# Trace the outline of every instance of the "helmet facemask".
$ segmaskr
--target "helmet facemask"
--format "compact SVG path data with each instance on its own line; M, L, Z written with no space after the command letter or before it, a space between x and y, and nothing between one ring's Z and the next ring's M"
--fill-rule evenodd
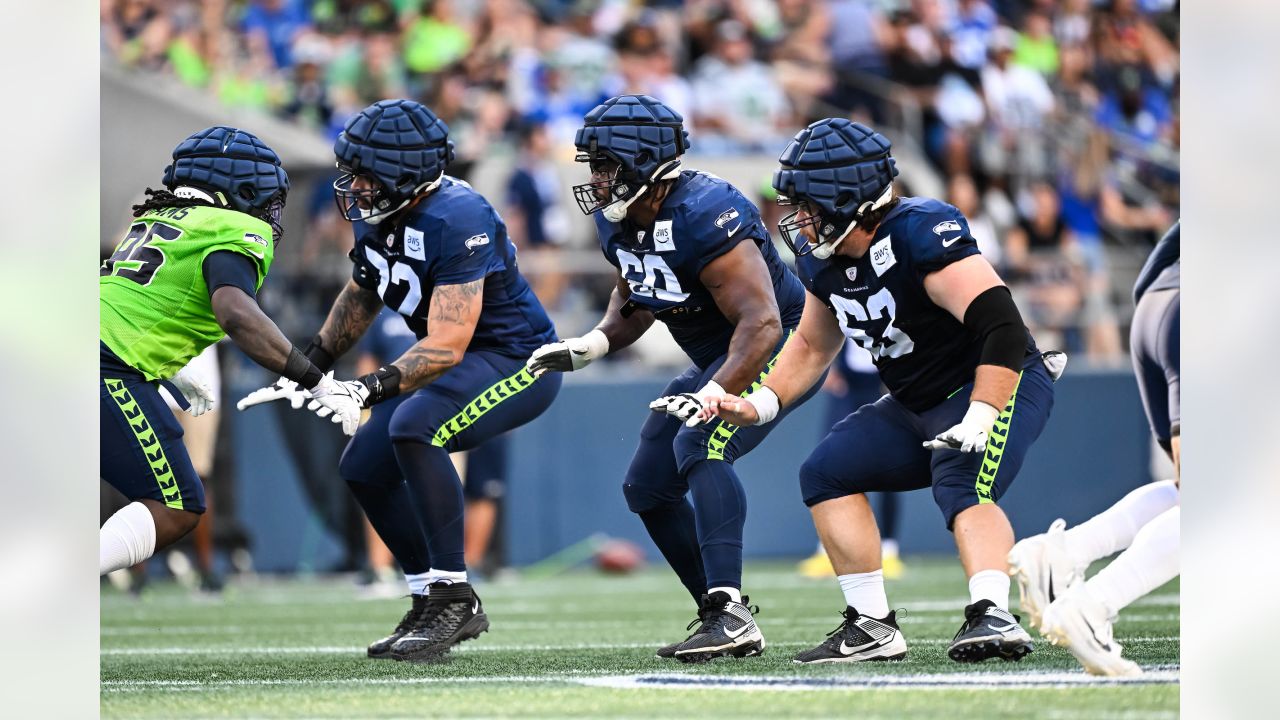
M893 186L891 182L874 201L865 201L844 225L839 217L825 217L816 204L804 197L794 198L778 195L778 204L782 206L797 206L796 210L782 218L777 225L784 241L797 257L812 254L816 259L823 260L829 259L848 235L852 232L867 213L885 206L893 199ZM848 203L837 197L835 205L839 207Z
M680 156L658 168L651 179L644 180L607 152L599 151L595 155L585 152L578 152L575 161L589 163L592 173L590 182L573 186L575 198L582 212L587 216L601 210L606 220L616 223L625 219L628 208L646 192L654 182L669 179L679 174Z
M387 189L385 185L376 178L339 164L339 169L344 173L333 182L334 197L339 211L343 218L351 222L362 221L371 225L375 225L401 210L420 194L433 190L440 185L444 177L443 172L435 180L424 183L413 189L411 193L398 202ZM356 178L365 178L369 187L355 188Z

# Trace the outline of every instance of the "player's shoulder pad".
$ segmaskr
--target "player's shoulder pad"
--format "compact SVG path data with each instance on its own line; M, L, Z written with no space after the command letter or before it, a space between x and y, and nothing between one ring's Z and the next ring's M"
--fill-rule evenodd
M940 267L953 260L976 251L976 242L971 234L968 221L956 207L932 198L903 198L900 202L902 206L895 219L894 227L890 229L898 246L918 265Z
M435 197L412 208L403 220L407 243L412 229L439 238L444 248L468 254L491 245L496 241L496 212L485 198L465 182L446 176Z
M685 171L689 174L678 198L676 216L684 231L706 236L715 241L751 237L764 240L767 235L757 206L729 182L711 174L698 171Z
M208 222L201 218L196 221L209 229L209 244L227 249L234 249L251 256L259 261L269 263L273 257L274 245L272 231L270 225L264 221L251 215L228 209L197 206L191 210L200 210L209 214Z

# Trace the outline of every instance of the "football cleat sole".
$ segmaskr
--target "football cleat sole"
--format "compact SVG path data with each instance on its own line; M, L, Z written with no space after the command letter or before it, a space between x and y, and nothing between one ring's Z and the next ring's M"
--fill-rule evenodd
M961 663L978 663L989 659L996 658L1007 661L1020 661L1034 650L1034 644L1029 640L1022 642L1009 642L994 638L980 638L953 644L948 648L948 655L953 661Z
M764 652L766 644L762 635L757 630L755 639L748 639L747 643L729 644L716 647L701 649L691 652L677 652L674 658L688 664L704 663L722 657L731 657L741 659L760 655Z
M1061 535L1066 524L1060 519L1055 521L1045 533L1027 538L1014 545L1007 557L1009 572L1018 585L1021 609L1027 614L1030 627L1040 630L1045 609L1058 597L1081 580L1079 572L1069 566L1070 561L1066 558ZM1059 577L1055 584L1055 568Z

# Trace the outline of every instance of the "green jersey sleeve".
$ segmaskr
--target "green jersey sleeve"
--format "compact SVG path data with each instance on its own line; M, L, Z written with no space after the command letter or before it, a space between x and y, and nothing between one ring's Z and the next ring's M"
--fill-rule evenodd
M160 209L136 219L120 244L100 268L100 338L117 356L151 380L169 378L203 349L225 336L213 313L203 273L203 260L213 252L228 250L247 256L257 269L256 288L260 288L270 268L274 251L270 226L260 219L231 210L202 206Z

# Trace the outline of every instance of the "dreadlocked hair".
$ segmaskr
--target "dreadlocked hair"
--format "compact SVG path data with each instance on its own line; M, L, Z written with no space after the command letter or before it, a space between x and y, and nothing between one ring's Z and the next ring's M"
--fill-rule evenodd
M195 198L188 198L178 197L166 189L158 190L146 188L145 193L147 197L142 203L132 206L133 217L139 217L154 210L164 208L179 208L210 204L206 201Z

